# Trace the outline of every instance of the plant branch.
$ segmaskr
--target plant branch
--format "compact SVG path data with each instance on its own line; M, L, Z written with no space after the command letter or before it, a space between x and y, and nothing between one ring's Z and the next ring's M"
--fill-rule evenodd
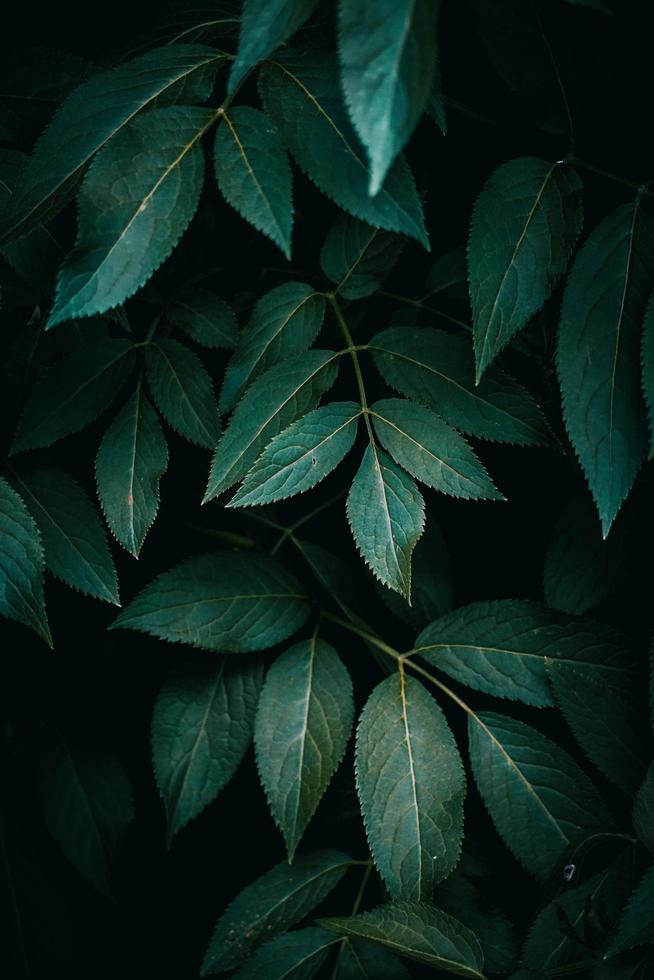
M371 444L374 442L370 420L368 414L368 406L364 383L358 356L358 352L360 346L355 345L337 299L334 293L330 292L325 294L326 298L331 305L340 329L348 346L347 349L351 356L357 385L362 412L364 413L365 422Z

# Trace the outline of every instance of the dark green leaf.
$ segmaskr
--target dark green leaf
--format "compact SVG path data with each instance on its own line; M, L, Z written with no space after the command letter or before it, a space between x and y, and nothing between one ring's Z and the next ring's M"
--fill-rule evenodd
M332 225L320 252L320 261L323 272L336 286L335 291L345 300L359 299L374 293L391 271L406 243L405 238L373 227L346 213L340 212Z
M220 427L217 407L211 379L199 358L182 344L171 340L162 340L147 344L146 351L147 379L156 405L172 427L187 439L208 448L214 448L220 435Z
M645 314L643 328L641 351L642 375L642 385L646 406L649 425L649 458L654 457L654 293L652 293Z
M634 828L639 838L652 854L654 854L654 763L650 763L645 779L636 794L633 813Z
M450 557L441 530L430 514L428 514L424 532L417 544L412 557L412 604L410 605L403 597L378 583L378 591L383 600L393 613L416 629L420 629L437 617L451 610L453 603L452 571Z
M318 927L310 927L280 936L258 949L252 957L234 975L235 980L259 980L264 976L269 980L311 980L315 975L326 958L330 949L340 941L331 933Z
M269 55L279 46L296 32L308 18L317 4L317 0L243 0L238 50L230 74L228 85L228 94L232 94L255 64Z
M651 865L641 879L639 884L628 902L620 925L610 944L607 956L612 956L622 951L648 943L654 942L654 865Z
M38 528L21 498L4 479L0 476L0 533L4 542L0 551L0 615L29 626L52 648L52 639L47 620L43 593L44 555Z
M174 294L171 303L166 309L166 316L169 321L186 332L198 344L209 347L231 348L236 345L238 334L238 325L232 309L221 299L208 290L193 286L185 288Z
M444 254L434 264L429 271L426 281L426 285L429 295L447 291L467 283L467 265L466 250L465 246L460 246Z
M409 976L402 962L381 946L375 946L364 941L352 940L344 937L332 980L378 980L382 977L386 980L408 980Z

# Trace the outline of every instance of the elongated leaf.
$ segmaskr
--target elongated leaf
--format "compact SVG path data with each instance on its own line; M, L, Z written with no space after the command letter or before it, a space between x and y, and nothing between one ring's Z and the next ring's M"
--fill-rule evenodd
M401 672L386 679L376 687L363 709L357 730L356 751L357 789L372 855L392 898L429 902L435 884L447 876L459 860L463 828L463 802L466 788L465 775L457 747L441 708L419 682Z
M23 174L10 203L0 217L0 244L24 234L56 212L70 197L80 172L93 156L139 112L157 100L157 105L177 99L182 84L186 102L203 101L210 95L214 73L224 56L213 48L178 44L151 51L117 68L97 74L77 89L62 106L37 144L30 163Z
M539 880L547 878L566 849L590 834L613 829L613 821L590 781L569 755L547 737L520 721L490 711L469 715L470 756L474 776L483 799L499 833L516 858Z
M308 18L317 4L317 0L243 0L238 50L231 69L228 85L228 94L232 94L240 84L249 70L259 61L265 58L297 31Z
M232 348L236 344L238 333L238 325L234 314L230 307L221 299L208 290L193 286L182 289L174 295L171 303L166 309L166 315L168 320L185 331L197 343L211 348L218 347Z
M282 935L261 947L233 976L239 980L259 980L264 976L269 980L311 980L325 960L331 948L340 941L331 933L318 927L310 927Z
M55 303L47 324L48 328L68 319L100 313L117 306L139 289L170 254L195 214L204 178L204 162L200 140L215 118L215 111L188 107L168 107L149 112L125 127L95 159L82 184L78 200L79 221L77 243L60 272Z
M636 204L618 207L595 229L575 259L567 281L560 321L557 364L566 428L584 471L599 512L604 538L608 533L616 515L634 480L646 451L647 435L644 409L640 394L639 342L641 323L652 284L651 268L654 263L654 223Z
M264 556L253 554L223 552L189 559L155 578L119 616L110 627L135 629L172 642L180 642L208 650L237 653L264 649L287 638L303 624L309 613L308 603L298 582L278 563Z
M654 941L654 865L651 865L641 879L637 887L626 906L620 926L610 944L607 956L612 956L622 951Z
M654 457L654 293L651 294L646 310L644 319L641 350L642 385L646 406L649 425L649 458Z
M646 776L635 797L633 816L634 828L639 838L652 854L654 854L654 763L650 763Z
M508 375L496 368L488 371L479 385L475 386L472 354L466 338L441 331L408 327L392 327L373 337L368 346L376 366L387 383L404 395L424 404L462 432L490 440L528 445L532 444L549 445L552 439L546 420L532 396Z
M122 340L106 340L87 344L57 362L35 386L20 419L11 449L12 453L50 445L63 437L78 431L91 422L112 403L135 364L135 352L132 343Z
M424 501L413 480L382 451L371 443L366 450L360 467L352 483L347 499L347 517L359 552L373 573L381 582L410 600L411 590L411 554L424 529L425 518Z
M351 448L356 436L358 419L361 413L360 405L353 402L334 402L316 409L294 422L275 437L257 460L228 506L248 506L268 503L296 495L314 486L328 475L341 461Z
M351 731L354 710L351 679L346 669L333 647L315 637L295 645L276 660L268 673L257 710L255 730L255 745L258 770L272 814L284 837L291 862L301 837L343 756Z
M175 669L164 683L155 707L152 723L152 755L157 784L166 806L169 840L208 805L231 779L239 765L251 739L257 701L263 678L262 664L257 661L238 661L225 657L207 659L197 658Z
M575 171L562 160L552 164L538 158L519 158L502 165L492 175L477 199L471 225L468 254L477 380L513 337L544 304L564 271L582 225L581 183Z
M434 66L433 80L425 108L426 112L437 124L443 136L447 135L447 121L443 97L441 71L437 60Z
M424 532L417 544L412 557L412 601L411 605L401 596L378 583L378 591L383 600L395 615L415 628L420 629L435 618L451 610L453 603L452 571L450 557L440 528L431 515L428 513Z
M478 941L473 933L456 919L436 907L416 902L398 902L378 907L371 911L347 918L331 918L318 920L320 925L341 935L379 944L407 958L455 975L473 978L482 978L483 954Z
M222 195L245 219L279 246L286 258L290 259L293 215L291 170L282 142L273 124L265 113L247 106L239 106L224 113L217 131L214 147L214 163L217 182Z
M93 506L80 486L64 470L54 466L34 466L20 469L16 475L16 486L41 533L46 567L53 575L74 589L120 606L116 573L102 524Z
M48 829L67 858L85 878L101 891L111 895L114 891L113 866L121 850L127 830L134 816L131 788L125 771L119 759L110 750L88 738L59 735L56 740L51 741L40 762L37 789L42 813Z
M333 385L338 369L337 355L329 351L312 350L272 367L250 387L235 411L219 443L213 460L204 502L218 495L243 478L271 439L298 418L315 408L322 396Z
M336 286L336 290L343 299L350 300L362 298L375 292L391 271L406 242L404 237L378 229L341 211L333 223L321 249L320 262L324 273Z
M371 168L369 191L372 196L377 194L394 159L408 141L422 113L431 90L436 58L436 20L438 4L428 0L381 0L371 5L364 0L339 0L339 55L342 85L349 114L368 154Z
M612 630L599 624L562 615L535 603L522 600L502 600L491 602L477 602L455 610L430 624L418 636L414 651L433 665L464 684L495 696L516 699L538 707L555 705L548 681L547 659L556 660L557 664L577 670L583 678L592 676L609 690L628 696L633 689L633 661L622 647L619 636Z
M218 921L202 965L202 976L222 972L236 967L254 950L264 942L271 939L308 915L341 880L351 862L347 855L332 849L299 855L290 867L286 861L277 865L243 890L227 909Z
M292 355L301 353L309 348L315 339L323 322L325 305L324 298L304 283L288 282L268 292L257 302L250 319L243 331L227 369L220 399L221 412L230 411L246 388L263 370Z
M0 476L0 533L3 543L0 553L0 615L29 626L51 647L52 640L47 620L43 592L44 558L39 529L21 498L4 479Z
M372 199L367 192L371 175L346 114L338 88L336 59L322 52L304 51L299 55L291 53L263 66L260 73L260 88L265 107L301 168L319 188L341 208L373 226L402 233L414 238L429 249L429 243L421 207L410 170L403 158L398 158L390 169L377 195Z
M220 433L218 412L211 379L199 358L183 345L171 340L163 340L146 345L146 366L148 383L157 406L170 425L183 436L191 441L208 448L214 448Z

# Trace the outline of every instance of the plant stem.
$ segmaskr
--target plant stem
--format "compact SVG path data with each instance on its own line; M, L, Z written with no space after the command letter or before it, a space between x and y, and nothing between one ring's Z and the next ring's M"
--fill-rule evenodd
M426 304L421 300L417 300L398 294L381 290L377 294L429 312L446 320L468 331L471 331L471 326L467 323L441 310L435 308Z
M271 550L271 555L274 556L285 540L292 540L294 536L294 532L305 523L309 521L333 504L344 497L348 491L342 490L317 506L301 517L291 525L283 529L282 534Z
M337 321L347 345L347 349L351 356L358 390L361 407L364 417L369 439L372 444L374 440L370 420L368 414L368 406L363 377L358 358L358 351L361 347L354 344L353 339L334 293L329 292L324 295L332 307Z
M572 165L614 182L638 191L645 196L654 197L654 193L646 188L645 184L649 183L649 181L641 184L633 180L617 175L583 159L571 154L566 157L566 162Z

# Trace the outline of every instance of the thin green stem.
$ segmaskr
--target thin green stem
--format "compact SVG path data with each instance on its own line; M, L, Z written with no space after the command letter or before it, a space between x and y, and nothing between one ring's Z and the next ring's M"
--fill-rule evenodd
M417 300L395 293L379 290L378 295L386 297L426 311L432 314L440 317L468 331L471 331L471 325L441 310L428 305L422 300Z
M351 356L362 410L370 442L374 442L371 424L368 414L368 405L362 373L358 357L359 346L355 345L337 299L334 293L329 292L324 295L332 307L338 324L347 345L347 349Z
M283 543L287 540L292 540L294 536L294 532L305 523L309 521L346 495L347 490L341 490L305 514L292 524L284 529L280 537L271 550L271 555L275 555Z

